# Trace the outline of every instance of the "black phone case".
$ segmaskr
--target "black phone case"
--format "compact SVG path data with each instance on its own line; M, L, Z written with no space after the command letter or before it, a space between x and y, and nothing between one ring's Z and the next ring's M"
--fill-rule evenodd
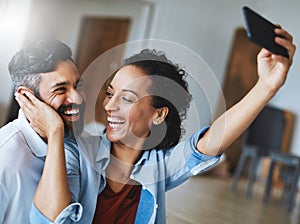
M246 7L243 7L243 11L246 24L247 35L249 39L258 45L272 52L272 53L284 56L288 58L289 56L287 50L283 47L277 44L274 39L276 35L275 36L274 30L276 27L275 25L263 17L252 10L248 7L244 6Z

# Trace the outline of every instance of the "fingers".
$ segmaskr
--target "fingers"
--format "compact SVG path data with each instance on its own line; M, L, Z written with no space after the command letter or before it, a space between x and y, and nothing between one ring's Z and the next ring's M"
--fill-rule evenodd
M284 38L290 41L291 42L293 42L293 36L290 34L285 30L281 28L276 28L274 31L276 35Z
M40 102L32 93L28 91L24 91L25 96L31 101L33 105L38 105Z
M34 106L30 100L30 99L26 98L28 97L24 95L17 92L15 94L15 98L23 112L29 121L30 122L32 121L33 109Z
M259 58L267 58L271 56L272 54L270 51L264 48L262 48L258 55Z
M293 36L285 30L280 28L276 28L274 31L277 36L275 39L275 42L280 45L287 49L287 51L289 55L289 64L292 64L294 54L295 54L296 47L293 43Z
M20 105L20 107L29 110L33 111L35 106L37 108L39 108L40 107L42 102L34 96L31 92L27 91L23 91L22 94L17 92L15 93L15 97L18 102Z
M30 107L31 105L32 107L32 103L29 98L26 97L28 96L18 93L19 92L15 92L15 98L19 104L22 109L27 109L27 111Z
M41 104L41 103L32 93L28 91L24 91L22 94L18 92L15 92L15 98L19 104L22 110L26 113L31 116L36 113L37 108L39 108ZM28 115L27 117L29 117Z

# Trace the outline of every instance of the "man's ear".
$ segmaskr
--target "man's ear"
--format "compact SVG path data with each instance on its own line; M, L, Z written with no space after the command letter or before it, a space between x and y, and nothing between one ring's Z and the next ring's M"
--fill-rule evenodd
M165 119L168 114L169 110L169 108L167 107L164 107L156 109L156 116L153 120L153 124L158 125L162 123Z
M27 87L23 86L19 86L16 92L20 93L20 94L24 95L25 92L30 92L34 95L35 95L34 92L34 91Z

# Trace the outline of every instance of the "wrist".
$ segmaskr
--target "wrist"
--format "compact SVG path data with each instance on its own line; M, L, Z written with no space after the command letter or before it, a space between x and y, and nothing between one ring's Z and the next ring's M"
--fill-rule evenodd
M278 90L278 89L271 88L270 86L266 84L263 80L259 79L254 88L255 88L257 92L259 97L267 100L268 101L275 95Z
M50 130L48 134L48 140L52 138L56 138L62 136L64 136L64 125L60 125Z

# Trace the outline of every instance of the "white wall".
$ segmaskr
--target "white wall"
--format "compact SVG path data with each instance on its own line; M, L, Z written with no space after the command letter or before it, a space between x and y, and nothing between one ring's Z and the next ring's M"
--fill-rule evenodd
M0 119L0 126L4 123L7 118L7 113L10 103L12 95L12 86L8 70L8 63L14 53L19 50L23 43L25 32L25 30L29 16L31 5L31 0L25 0L21 1L15 0L2 0L0 3L0 47L1 51L0 58Z
M198 54L208 63L215 75L216 79L221 86L231 46L233 34L236 28L244 25L241 7L247 5L261 13L274 22L278 22L293 34L296 45L298 46L300 35L298 12L300 8L300 0L289 0L285 1L277 0L166 0L126 0L118 1L96 0L63 0L57 1L33 0L32 11L28 30L36 37L43 33L55 36L67 43L75 52L81 17L85 15L114 16L127 16L133 19L129 40L136 40L146 38L151 38L171 41L184 46ZM276 106L292 110L299 118L300 114L300 107L297 103L298 85L300 78L297 74L300 72L299 57L299 48L296 53L294 63L285 85L270 102ZM207 89L207 94L212 99L210 103L211 108L198 108L201 112L200 124L206 124L210 121L218 99L215 88ZM292 146L292 151L300 155L300 125L297 121ZM7 86L9 82L7 76L2 71L0 75L1 83L1 90L3 99L8 99L8 90L2 91L2 85ZM6 51L7 56L12 54L14 48L19 48L19 45L15 45ZM187 122L191 130L195 128L193 120L191 119ZM1 70L6 62L1 56L0 60ZM6 108L8 101L3 103Z
M30 20L31 24L28 28L31 32L30 39L39 37L48 36L46 37L52 36L60 39L69 45L75 54L79 35L81 22L81 18L85 16L119 17L123 17L130 18L132 22L131 25L128 40L129 41L136 39L142 39L146 37L149 12L150 5L148 3L138 2L127 0L114 0L108 1L102 0L69 0L57 1L37 0L33 0L34 2L32 10L34 13Z
M279 23L293 35L295 44L299 48L300 31L299 26L299 19L300 1L294 0L280 1L282 0L247 0L228 0L224 1L220 0L189 0L185 1L179 0L166 0L162 1L158 1L151 33L151 38L160 38L177 42L184 45L198 53L210 66L221 84L224 78L223 76L225 72L228 56L230 52L232 37L234 30L239 26L244 26L242 11L242 6L247 5L259 12L275 23ZM296 52L293 65L285 85L271 101L270 103L281 108L289 109L295 113L298 118L300 117L300 106L297 102L298 96L300 92L299 86L300 82L300 71L299 54L299 49ZM296 121L293 140L291 147L292 152L300 155L300 123ZM206 118L209 114L204 110ZM193 122L188 124L192 126Z

